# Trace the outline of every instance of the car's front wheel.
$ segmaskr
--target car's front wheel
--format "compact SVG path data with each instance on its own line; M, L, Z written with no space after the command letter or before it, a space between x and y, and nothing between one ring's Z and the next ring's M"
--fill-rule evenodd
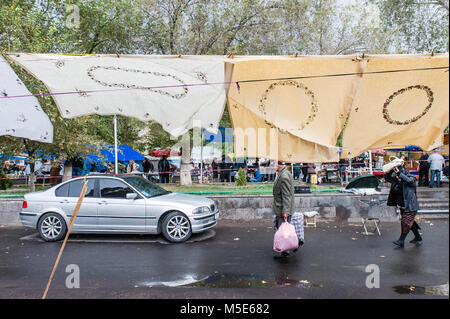
M54 213L48 213L43 216L40 220L38 224L38 230L40 235L42 239L49 242L61 240L65 235L67 231L67 227L65 221L61 215Z
M183 214L179 212L172 212L167 215L164 219L162 223L162 232L165 238L171 242L178 243L183 242L189 239L192 234L191 224L188 218Z

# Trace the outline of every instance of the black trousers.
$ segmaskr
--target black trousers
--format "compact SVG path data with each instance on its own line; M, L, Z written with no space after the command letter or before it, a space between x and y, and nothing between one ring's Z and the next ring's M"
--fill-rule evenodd
M169 174L160 174L160 182L166 184L164 183L169 183Z
M301 172L302 171L303 178L303 182L306 182L307 181L308 171L307 173L307 168L302 168Z
M420 170L419 173L419 180L418 182L419 186L427 186L429 185L428 170Z

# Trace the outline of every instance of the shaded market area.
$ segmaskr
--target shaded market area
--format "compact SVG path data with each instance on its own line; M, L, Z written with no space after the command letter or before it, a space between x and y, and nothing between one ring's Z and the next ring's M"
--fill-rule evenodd
M353 179L359 176L373 175L382 180L384 173L381 166L390 161L392 156L405 158L405 166L419 181L421 166L429 165L423 157L424 151L416 147L408 146L404 148L386 148L363 153L358 157L347 160L342 160L338 163L292 163L290 168L298 184L322 188L338 188L345 187ZM192 152L191 163L189 169L194 185L199 184L209 185L216 187L236 184L238 169L244 169L246 173L246 182L256 185L273 182L275 178L274 161L269 159L251 158L236 158L232 152L223 157L221 150L208 145L203 147L193 147ZM161 173L167 173L169 184L180 185L181 159L180 150L168 148L162 149L156 149L147 155L142 154L126 145L118 145L118 164L119 174L133 173L141 175L156 183L161 182ZM115 159L113 146L106 146L99 155L93 154L86 154L78 157L78 162L74 162L71 168L73 177L94 174L114 174L114 163ZM30 161L25 153L21 156L12 156L0 155L3 171L6 179L10 180L10 187L16 185L28 185L30 178ZM65 160L58 159L57 154L34 163L36 172L36 184L46 187L62 182L65 166ZM445 162L440 178L443 183L448 183L448 155L445 155L448 148L448 134L446 134L443 143L441 152L444 156ZM159 164L166 157L169 165L167 172L161 171ZM427 173L425 182L427 187L431 176ZM144 158L149 164L144 165ZM133 167L129 167L132 160Z

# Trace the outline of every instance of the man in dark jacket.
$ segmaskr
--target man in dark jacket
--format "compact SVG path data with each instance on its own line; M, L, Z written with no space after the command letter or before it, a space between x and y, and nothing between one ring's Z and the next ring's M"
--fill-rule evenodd
M170 165L167 159L167 156L163 156L161 160L158 163L158 170L160 178L161 183L169 183L170 167Z
M410 230L414 233L415 237L410 243L422 244L423 240L419 232L420 227L415 220L415 217L419 208L416 192L416 180L414 176L408 173L404 166L396 167L385 175L385 180L391 183L390 191L387 202L387 206L397 206L400 208L401 218L401 234L399 239L393 243L401 247L404 247L404 242L406 237Z
M219 166L216 160L218 159L214 158L211 165L213 173L213 181L217 181L218 179L218 170Z
M448 180L449 176L449 162L450 161L446 160L444 169L443 170L443 175L447 177Z
M273 197L274 201L272 210L274 214L274 229L275 233L277 230L286 219L289 223L294 212L294 201L295 199L294 194L293 177L290 171L287 169L288 163L280 161L276 163L277 176L274 183L273 190ZM274 255L275 259L282 256L287 256L290 254L284 251L281 255L276 253Z
M84 163L82 158L78 155L77 155L73 158L72 163L72 175L73 177L77 177L82 176L82 174Z
M233 164L229 162L229 160L223 154L221 163L219 164L220 174L220 181L223 182L230 182L231 180L231 171L233 167Z
M306 183L307 181L308 171L308 167L309 163L302 163L302 166L301 171L303 176L302 181Z
M144 174L146 175L149 180L150 178L150 174L149 176L150 171L153 172L154 168L153 164L146 158L144 158L142 165Z
M428 159L429 155L425 152L424 151L419 159L419 181L418 186L428 186L429 183L428 174L430 166L429 167Z

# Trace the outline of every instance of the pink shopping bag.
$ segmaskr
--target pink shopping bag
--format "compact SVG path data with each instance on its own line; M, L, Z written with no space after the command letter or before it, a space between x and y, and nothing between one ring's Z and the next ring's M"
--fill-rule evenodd
M274 251L278 252L282 252L288 250L292 250L298 248L299 241L294 226L289 223L285 217L285 220L278 229L274 236L274 242L273 247Z

